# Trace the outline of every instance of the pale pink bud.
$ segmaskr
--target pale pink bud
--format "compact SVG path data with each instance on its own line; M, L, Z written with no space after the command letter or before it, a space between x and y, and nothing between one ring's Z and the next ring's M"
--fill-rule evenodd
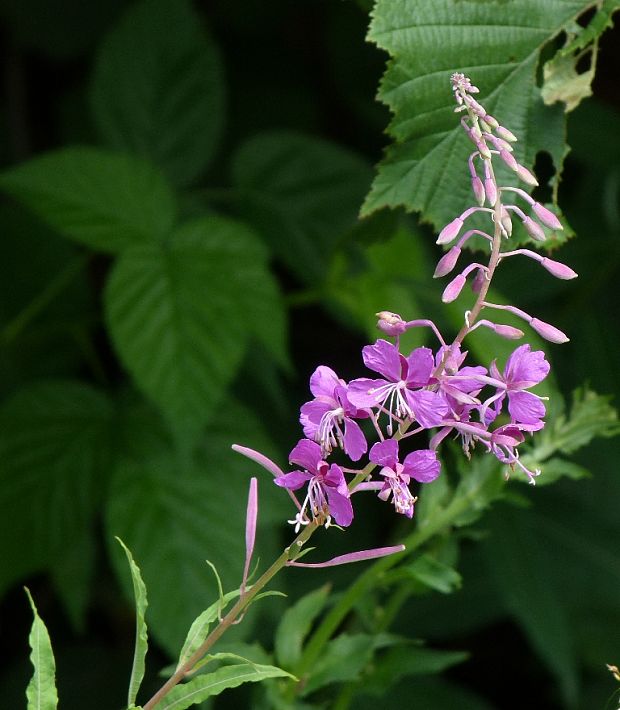
M478 151L483 158L487 159L491 159L491 152L483 138L482 140L477 141L476 144Z
M495 127L495 133L501 138L506 141L513 142L517 142L517 137L510 131L504 127L500 125Z
M474 293L478 294L482 288L485 280L485 272L481 269L479 269L476 274L471 284L471 288Z
M484 183L484 187L486 195L490 205L494 207L496 203L498 195L496 185L493 179L489 176L490 177L485 177Z
M505 207L502 206L501 211L501 217L500 222L505 231L508 236L511 236L512 232L512 221L508 212Z
M502 159L512 170L517 171L519 167L519 165L513 155L509 152L504 149L500 149L499 154Z
M499 335L505 338L510 339L518 339L523 337L524 335L523 331L515 327L509 325L503 324L494 324L493 330Z
M452 271L456 264L461 253L461 249L457 246L454 246L444 254L437 264L434 274L434 278L443 277Z
M459 216L442 229L436 242L438 244L447 244L457 237L463 225L463 221Z
M459 274L447 285L442 294L442 301L445 303L451 303L457 298L466 282L466 278L463 274Z
M524 182L529 185L534 187L539 185L539 184L536 178L528 169L521 165L517 165L516 172L518 177Z
M470 130L471 130L472 139L476 144L482 137L482 133L480 128L478 124L474 124Z
M387 311L382 311L375 314L378 318L377 328L389 336L392 337L399 335L405 332L407 328L405 321L401 317L400 315Z
M563 229L562 225L556 215L551 211L538 202L533 202L532 208L538 218L546 226L552 229L561 230Z
M513 147L509 143L502 139L491 135L491 139L493 143L498 150L505 150L510 153L514 152L513 151Z
M479 124L482 131L489 133L492 131L492 127L486 122L484 118L480 117L479 120Z
M484 117L484 121L492 128L490 129L496 129L499 125L498 121L492 116L490 114L486 114Z
M540 225L529 217L527 215L523 220L523 224L525 228L528 233L534 240L539 241L545 241L546 237L544 231Z
M575 278L579 275L575 271L563 263L552 260L546 257L544 257L540 263L546 269L554 276L557 278L567 280Z
M560 330L554 326L551 325L536 318L532 318L529 323L532 328L542 337L551 342L561 344L569 341L569 338Z
M479 206L483 206L485 201L485 192L483 184L480 178L476 175L477 176L472 177L471 183L474 196Z

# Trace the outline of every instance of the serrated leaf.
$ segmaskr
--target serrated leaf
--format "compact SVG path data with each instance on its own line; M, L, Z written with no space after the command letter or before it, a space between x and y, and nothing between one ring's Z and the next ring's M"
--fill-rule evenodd
M174 197L168 185L157 171L147 163L130 156L88 147L77 147L60 150L42 155L0 174L0 188L26 205L48 224L66 237L101 251L116 252L137 244L148 244L161 241L172 227L175 217Z
M226 594L211 605L196 618L192 624L182 648L177 665L177 669L183 665L201 645L204 641L208 633L210 624L217 619L219 614L224 610L228 602L240 595L238 589Z
M230 666L225 666L211 673L199 676L182 685L175 687L157 706L163 710L182 710L213 696L218 695L226 689L236 687L247 682L258 682L269 678L286 677L294 678L290 674L275 666L255 664L237 664Z
M279 131L260 134L240 146L233 158L232 175L234 184L241 190L249 216L273 251L302 281L315 284L323 280L331 255L344 233L354 225L360 205L370 183L371 171L363 159L345 148L311 136L288 131Z
M276 630L274 639L275 655L278 662L284 668L294 669L301 657L302 645L315 619L324 607L328 597L330 588L328 584L307 594L286 610Z
M210 216L184 225L174 233L167 244L146 246L129 250L119 257L108 282L105 295L107 321L114 344L123 362L140 388L159 406L174 428L189 440L193 439L220 403L239 367L251 336L258 338L280 362L286 362L285 315L275 281L267 269L265 251L255 234L242 224L223 217Z
M204 440L191 459L179 455L165 439L155 443L152 437L144 435L139 450L123 455L116 467L111 484L105 520L108 541L116 534L126 540L140 564L149 593L150 632L174 658L185 641L186 631L204 607L205 599L217 598L218 590L212 572L205 562L207 558L216 565L225 587L232 588L240 583L245 555L244 528L245 506L250 469L247 460L230 450L231 444L237 440L267 452L273 449L253 414L231 399L208 428ZM274 484L261 486L257 542L258 553L262 559L271 559L277 552L273 522L286 516L287 499ZM127 434L153 426L159 432L159 423L142 418L133 422L126 418ZM123 561L112 551L113 563L122 571ZM252 621L248 617L239 628L247 633Z
M146 588L138 566L135 562L130 551L121 539L117 537L118 542L124 550L129 565L134 593L136 613L136 629L134 654L128 692L128 705L130 706L135 702L145 671L145 659L148 648L148 637L145 616L146 609L148 605Z
M186 0L142 0L131 7L103 41L96 62L90 98L94 119L103 138L112 148L125 150L148 159L160 167L175 184L186 184L206 169L217 147L224 123L224 85L220 57L212 38L206 33L203 23Z
M91 535L92 519L98 503L100 482L105 474L110 456L110 430L112 411L110 403L104 395L90 386L74 381L33 383L0 405L0 505L3 511L0 521L0 557L3 561L0 577L0 590L26 574L53 567L65 559L65 551L78 538Z
M519 0L499 4L459 2L455 0L423 0L413 3L402 0L376 0L368 38L390 54L391 59L380 86L379 97L394 114L387 133L396 141L387 151L363 208L363 215L387 206L419 211L439 229L472 202L466 172L466 160L471 148L453 111L454 105L448 77L455 71L464 71L480 89L478 99L496 119L521 139L515 145L515 158L531 168L538 151L550 153L556 168L554 188L558 182L565 153L563 113L560 106L545 107L536 84L536 73L541 49L591 3L580 0L551 0L542 5L536 0Z
M34 673L29 683L26 691L27 703L27 710L55 710L58 702L55 680L55 662L50 639L46 626L39 616L36 606L28 589L25 589L34 617L29 639L31 651L30 659L34 669Z

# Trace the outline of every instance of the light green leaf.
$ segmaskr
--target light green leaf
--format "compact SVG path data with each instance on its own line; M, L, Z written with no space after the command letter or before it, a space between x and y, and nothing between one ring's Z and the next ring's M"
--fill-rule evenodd
M117 540L125 552L131 573L136 609L136 629L134 655L128 693L128 705L132 705L135 701L145 672L145 659L148 648L148 637L145 616L146 609L148 605L146 589L139 568L135 562L130 551L121 539L117 537Z
M280 362L286 362L285 315L275 281L267 269L265 251L255 234L242 224L222 217L211 216L187 224L176 231L167 244L146 246L129 250L120 257L109 280L105 295L107 321L116 350L138 385L161 409L177 432L191 440L199 431L221 401L240 365L251 335L259 339Z
M181 667L203 643L208 633L210 625L223 611L231 600L239 596L239 590L237 589L224 595L223 597L210 606L197 617L192 624L182 648L176 668Z
M519 137L514 149L517 160L531 168L539 150L549 153L556 168L554 187L558 184L565 152L563 110L559 105L545 106L535 81L541 49L591 3L584 0L550 0L542 4L536 0L516 0L504 3L460 2L456 0L424 0L414 3L403 0L376 0L368 38L389 53L391 59L380 86L379 98L391 108L393 115L388 131L394 142L387 151L363 208L363 215L385 206L401 206L420 212L439 229L472 203L470 185L466 176L466 159L472 148L453 112L455 106L449 81L451 73L462 70L481 89L478 99L496 119Z
M175 220L175 207L173 194L161 175L148 164L129 156L93 148L80 147L60 150L40 156L0 174L0 187L30 208L48 224L68 238L102 251L117 252L134 245L159 242L167 235Z
M371 181L371 169L360 156L335 144L307 135L286 131L259 134L242 145L233 158L232 176L235 186L241 189L248 214L274 253L304 282L315 284L323 280L330 258L340 239L355 223L360 205Z
M49 635L44 623L40 618L30 592L27 588L26 591L34 616L34 620L29 637L29 642L31 650L30 660L34 668L34 673L29 683L26 691L27 701L27 710L53 710L57 707L58 701L55 680L55 662Z
M313 622L326 604L330 589L330 585L325 585L305 595L286 610L276 630L274 642L275 654L277 660L280 665L286 668L294 669L301 657L303 642L309 631Z
M244 525L249 477L255 472L250 461L230 450L231 444L238 441L269 454L273 447L262 432L260 422L249 411L231 399L208 427L204 440L191 459L178 454L163 435L157 442L153 434L161 430L157 421L127 416L124 420L125 435L132 440L132 447L120 457L111 482L105 522L108 540L117 534L126 541L137 558L149 593L149 631L174 658L185 641L187 629L204 608L206 599L218 598L217 584L205 559L211 560L217 567L225 587L231 589L240 583L245 555ZM256 553L260 558L269 560L277 554L274 521L285 519L288 500L266 475L265 483L260 485L260 501ZM124 561L111 549L112 559L123 582ZM239 629L246 633L251 630L252 616L251 610Z
M113 148L129 151L150 160L161 168L174 183L185 184L203 172L213 156L221 134L224 121L224 87L220 57L212 39L205 31L202 19L196 15L188 0L143 0L130 7L117 25L104 40L97 57L90 99L94 118L104 140Z
M429 554L424 554L419 556L410 564L404 566L404 570L412 577L426 586L439 592L446 594L450 593L461 587L462 578L460 574L454 569Z
M159 703L160 710L182 710L216 695L229 688L233 688L247 682L258 682L270 678L284 677L295 678L287 672L274 666L255 664L238 664L230 666L225 666L212 673L199 676L182 685L176 687Z
M90 536L92 521L100 496L100 486L109 464L112 408L106 397L94 388L75 381L36 382L21 390L0 405L0 507L3 512L0 518L0 590L27 574L52 568L72 557L71 547L76 539ZM81 583L89 581L87 573L85 580L80 579L78 596L87 593ZM84 553L93 554L92 545L81 547ZM91 562L86 558L80 563L89 567Z

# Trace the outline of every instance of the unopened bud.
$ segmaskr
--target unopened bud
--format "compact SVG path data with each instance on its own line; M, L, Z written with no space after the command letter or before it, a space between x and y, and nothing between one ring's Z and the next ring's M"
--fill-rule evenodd
M528 233L534 240L539 241L545 241L546 237L544 231L540 225L529 217L527 215L523 220L523 224L525 228Z
M494 207L496 203L498 195L496 185L493 179L489 176L490 177L485 177L484 184L485 193L491 207Z
M406 323L399 315L388 311L382 311L375 314L379 319L377 324L377 328L389 336L396 336L406 332Z
M495 131L496 135L506 141L511 142L517 142L517 137L513 133L504 127L500 125L495 127Z
M551 211L538 202L534 202L532 206L533 211L543 224L551 229L562 230L563 228L557 216Z
M565 280L576 278L578 275L575 271L566 265L548 258L544 257L540 263L548 271L557 278Z
M482 181L477 175L472 178L471 183L474 196L479 206L483 206L486 198L484 187Z
M535 176L526 168L518 163L516 170L517 175L520 179L527 184L534 187L539 185L539 184Z
M447 244L457 237L463 225L463 221L459 216L442 229L436 242L438 244Z
M472 291L476 294L480 293L485 280L485 272L481 269L479 269L476 274L472 281L471 286Z
M475 123L470 130L471 132L472 139L476 144L482 137L482 132L478 124L476 123Z
M492 128L490 129L496 129L499 125L498 121L491 115L487 113L484 117L484 121Z
M476 142L476 146L481 156L486 159L491 159L491 152L483 138Z
M459 274L447 285L442 294L442 301L445 303L451 303L457 298L466 282L466 278L463 274Z
M500 149L499 153L500 157L506 164L511 170L518 171L519 165L513 155L508 151L504 149Z
M505 338L510 339L518 339L523 337L524 335L523 331L515 327L509 325L503 324L494 324L493 330L499 335Z
M451 272L455 266L461 253L461 249L457 246L454 246L444 254L437 264L434 274L434 278L436 278L444 276Z
M480 117L479 120L479 124L482 131L489 133L492 131L492 127L486 122L484 118Z
M512 221L508 212L505 207L502 206L501 211L501 217L500 219L501 225L509 238L512 234Z
M569 338L560 330L554 326L551 325L536 318L532 318L529 323L532 328L542 337L547 340L554 343L560 344L568 342Z

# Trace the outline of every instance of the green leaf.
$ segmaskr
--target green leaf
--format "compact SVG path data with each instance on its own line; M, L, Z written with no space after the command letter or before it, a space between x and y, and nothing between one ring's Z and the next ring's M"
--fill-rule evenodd
M285 315L275 281L267 269L264 249L255 234L242 224L222 217L211 216L184 225L175 232L167 244L146 246L129 250L120 257L108 281L105 297L107 321L116 350L138 385L161 409L176 431L190 440L197 434L222 400L240 365L251 335L259 339L280 362L286 362Z
M371 179L370 167L357 155L335 144L310 136L288 131L279 131L260 134L241 145L233 158L232 175L235 186L241 189L248 214L274 253L304 282L314 284L323 280L332 254L339 240L355 223L358 211Z
M239 590L237 589L224 595L223 597L210 606L195 619L191 626L179 656L179 660L176 666L177 670L186 662L205 640L208 633L210 624L217 619L219 615L226 607L229 601L239 596Z
M204 607L205 599L218 597L217 584L205 559L211 560L217 567L225 588L233 588L240 583L245 555L245 508L249 478L255 472L250 461L230 450L230 446L236 441L268 453L274 449L262 431L260 423L249 411L231 399L211 423L204 439L192 458L179 455L164 437L156 441L154 434L160 430L159 421L127 416L124 421L125 433L134 445L120 457L113 475L106 512L107 540L117 535L125 540L140 563L142 573L149 592L149 632L175 658L185 641L187 630ZM260 502L256 554L262 559L269 559L277 553L273 522L285 518L288 500L267 476L259 486ZM110 554L122 580L123 561L113 548ZM239 629L246 633L251 629L251 610ZM151 429L153 436L146 434L145 429Z
M27 710L53 710L57 707L58 701L55 680L55 661L49 636L46 626L39 616L36 606L28 589L25 589L34 615L34 619L29 638L29 642L31 650L30 660L34 668L34 673L29 683L26 691L27 701Z
M144 0L134 4L104 40L96 61L91 94L91 104L94 118L103 139L113 148L132 152L157 164L175 184L187 184L206 169L216 150L224 122L224 84L219 53L212 39L205 31L203 23L186 0Z
M560 590L556 589L548 573L551 563L546 550L539 543L531 516L521 510L513 510L504 506L488 518L492 533L483 544L489 567L506 604L524 630L534 648L553 674L557 677L566 704L572 706L576 700L578 672L571 621L567 613Z
M402 568L412 577L426 586L439 592L446 594L450 593L459 588L462 582L461 575L454 569L438 560L430 554L423 554L418 557L410 564Z
M325 585L307 594L286 610L276 630L274 639L275 655L279 664L285 668L294 669L301 657L302 645L314 621L326 604L330 589L330 585Z
M148 164L129 156L92 148L80 147L60 150L40 156L0 174L0 187L26 205L47 223L66 237L101 251L117 252L134 245L154 243L162 240L172 227L175 217L174 195L161 175Z
M162 710L182 710L216 695L229 688L233 688L247 682L258 682L269 678L286 677L295 678L283 670L272 665L249 664L237 664L230 666L225 666L212 673L199 676L182 685L176 687L160 702L158 707Z
M139 568L135 562L130 551L121 539L117 537L117 540L125 552L131 573L136 609L136 629L134 655L128 693L128 705L130 706L135 702L145 671L145 659L148 648L148 642L147 627L145 619L145 613L148 605L146 589Z
M464 71L480 89L478 99L499 122L516 133L520 141L515 144L515 158L531 168L539 150L549 153L556 167L554 188L558 183L565 152L563 110L559 105L545 106L536 83L536 73L541 49L564 28L571 25L576 15L591 4L583 0L553 0L542 5L536 0L519 0L503 3L459 2L455 0L424 0L414 3L403 0L376 0L368 39L387 51L391 58L380 86L379 97L392 110L393 117L387 131L395 141L387 150L362 211L365 215L382 207L403 205L409 210L421 211L424 218L439 228L450 221L472 202L469 180L465 178L466 160L472 148L453 111L455 106L449 81L452 71Z
M100 487L110 461L110 431L112 409L106 397L95 389L78 382L59 381L35 383L19 391L0 406L0 506L3 512L0 521L0 557L3 561L0 574L0 589L5 588L16 580L35 571L52 568L72 555L71 547L77 539L92 535L91 525L100 497ZM91 555L92 545L81 549ZM86 558L81 564L89 566L91 562ZM86 592L80 585L80 594Z
M383 695L387 689L405 677L430 674L437 674L452 666L463 662L468 659L469 654L457 651L445 651L427 648L410 644L404 644L389 649L373 662L373 667L369 674L364 678L363 687L364 692L376 696Z

